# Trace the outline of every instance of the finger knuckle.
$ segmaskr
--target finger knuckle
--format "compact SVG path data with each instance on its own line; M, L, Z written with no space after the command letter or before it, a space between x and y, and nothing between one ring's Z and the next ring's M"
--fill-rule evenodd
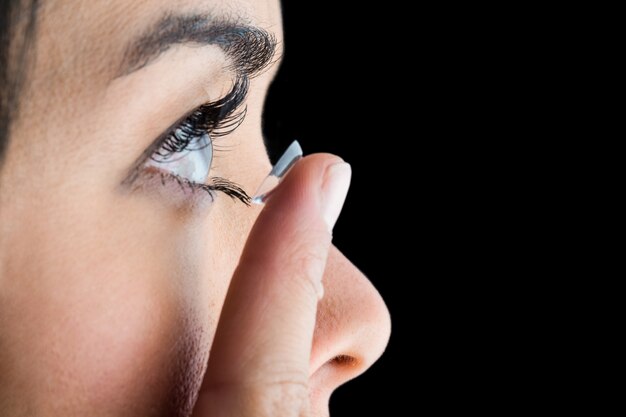
M325 270L327 251L324 246L317 242L313 243L307 243L306 242L296 245L292 249L291 266L296 273L303 278L303 281L309 283L320 280Z
M250 410L254 410L254 415L260 417L302 417L307 415L309 396L308 384L298 379L286 379L270 383L266 383L261 386L256 387L249 399Z

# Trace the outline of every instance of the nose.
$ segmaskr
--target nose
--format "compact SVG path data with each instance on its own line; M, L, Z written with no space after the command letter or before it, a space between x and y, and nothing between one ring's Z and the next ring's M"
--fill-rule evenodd
M324 279L324 296L319 304L311 358L311 375L310 379L311 401L314 409L327 408L330 396L336 388L366 371L382 354L388 342L391 329L389 313L380 295L367 278L338 250L333 247L330 252Z

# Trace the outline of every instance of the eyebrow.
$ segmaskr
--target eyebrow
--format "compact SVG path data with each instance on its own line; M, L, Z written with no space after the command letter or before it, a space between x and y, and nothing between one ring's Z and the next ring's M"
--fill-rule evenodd
M125 50L117 77L125 76L149 65L170 48L185 44L208 45L215 45L222 49L231 63L230 69L234 71L241 76L251 77L258 74L272 63L276 52L277 41L274 35L261 28L238 23L237 21L225 19L215 19L206 14L176 15L168 14L127 46Z

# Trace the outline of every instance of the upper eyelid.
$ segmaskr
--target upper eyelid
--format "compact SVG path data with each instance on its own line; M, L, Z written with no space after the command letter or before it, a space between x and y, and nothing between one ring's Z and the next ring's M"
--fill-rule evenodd
M231 133L235 129L242 123L246 113L246 108L240 113L234 114L241 106L247 97L250 83L248 76L239 76L234 79L233 85L229 92L221 98L201 105L184 114L165 130L162 134L157 137L135 162L122 184L131 184L137 179L141 166L153 155L157 152L164 142L173 132L190 118L196 112L204 108L211 107L226 113L224 114L216 115L215 118L225 120L225 125L230 129L225 134ZM237 120L235 117L233 124L229 125L229 117L240 116ZM225 136L217 134L217 136Z

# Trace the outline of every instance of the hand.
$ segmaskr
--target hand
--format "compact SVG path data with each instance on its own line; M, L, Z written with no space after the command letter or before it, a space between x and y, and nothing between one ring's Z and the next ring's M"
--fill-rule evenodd
M318 301L322 294L322 279L331 242L332 229L340 213L350 182L351 167L336 156L319 154L306 157L298 163L271 196L253 228L229 288L211 352L207 370L194 413L194 417L301 417L310 415L308 382L311 351Z

